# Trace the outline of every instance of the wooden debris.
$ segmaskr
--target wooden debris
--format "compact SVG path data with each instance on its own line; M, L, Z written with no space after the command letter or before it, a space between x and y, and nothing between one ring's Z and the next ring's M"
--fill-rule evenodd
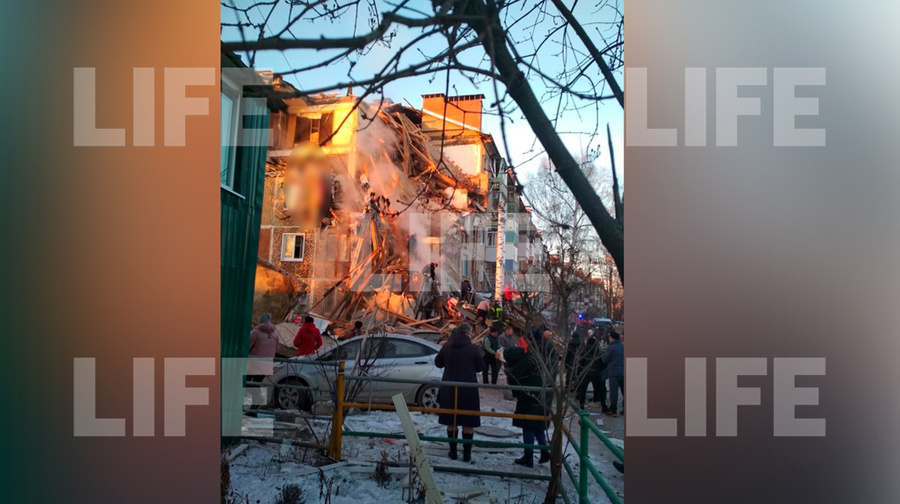
M226 460L230 463L235 459L242 454L248 449L249 445L247 444L241 444L229 453Z
M439 316L429 319L416 321L408 324L409 327L414 327L423 324L428 324L428 323L440 320L442 318Z
M462 500L466 501L469 499L483 495L485 491L484 487L472 486L462 487L444 490L443 493L448 497L455 500Z
M435 481L433 472L426 456L422 448L415 425L412 420L405 400L403 394L396 394L392 398L412 455L419 473L419 477L425 486L426 496L428 500L431 504L443 504L441 493Z

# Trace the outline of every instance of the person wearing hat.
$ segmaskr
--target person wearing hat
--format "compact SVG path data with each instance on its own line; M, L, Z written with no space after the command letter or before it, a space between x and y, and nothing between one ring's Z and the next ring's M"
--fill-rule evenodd
M250 331L249 357L259 359L274 359L277 350L278 338L275 334L276 330L276 326L271 323L271 315L268 313L264 313L259 317L258 324ZM258 381L261 381L267 373L263 373L262 376L257 376L261 373L248 373L248 380L251 376L258 377Z
M271 314L263 313L258 320L258 324L250 331L249 359L247 373L247 383L261 384L267 375L272 374L273 362L278 346L278 338L276 334L276 326L271 323ZM264 402L259 387L250 387L253 407L257 407Z
M454 330L449 339L441 348L434 360L435 367L443 369L442 382L460 382L477 383L477 375L484 370L484 361L476 345L471 342L471 326L467 323L463 322ZM449 385L442 385L439 390L438 399L441 410L456 410L451 413L443 412L438 415L438 423L447 427L447 437L454 440L459 436L458 427L462 427L462 439L471 441L474 436L474 428L480 426L480 401L479 390L474 387L460 387ZM463 461L471 462L472 444L467 442L463 447ZM458 456L456 442L451 440L449 455L451 459L456 460ZM467 413L456 413L461 410Z
M300 327L293 342L294 347L297 348L297 356L301 356L314 354L323 344L323 340L320 332L314 323L314 319L310 316L306 316L304 320L304 324Z

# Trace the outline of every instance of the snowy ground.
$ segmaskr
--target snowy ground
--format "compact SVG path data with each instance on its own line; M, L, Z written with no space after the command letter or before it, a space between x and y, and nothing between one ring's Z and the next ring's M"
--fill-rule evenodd
M303 504L382 504L407 502L406 490L408 471L403 468L392 468L390 476L383 485L375 481L373 464L383 459L407 465L409 458L406 439L343 437L342 457L345 463L329 468L333 461L319 460L315 451L271 442L244 441L247 447L234 456L230 466L232 495L236 502L251 504L275 504L283 486L297 484L302 488ZM529 504L543 502L547 481L435 472L435 477L447 503L467 502L454 496L469 495L468 503ZM431 466L469 467L514 473L550 474L547 465L537 465L532 470L514 464L513 460L521 455L520 449L474 447L472 464L447 458L447 444L433 442L422 442ZM295 415L279 416L274 423L262 416L258 418L245 417L245 433L313 443L326 443L331 423L324 419L300 419ZM402 429L396 413L387 411L372 411L349 416L344 423L345 430L402 434ZM624 496L624 478L610 465L614 457L596 437L591 436L591 460L619 496ZM520 430L512 427L508 418L482 417L482 425L497 427L490 437L476 432L475 439L521 442ZM515 402L504 399L501 391L481 389L481 406L483 411L513 412ZM445 427L437 424L437 416L412 412L412 417L421 436L446 436ZM617 443L622 445L624 418L612 419L598 413L591 417ZM603 503L609 500L591 477L590 503ZM567 442L566 456L577 475L578 458ZM572 502L577 502L573 486L564 473L562 479ZM578 439L578 421L571 421L570 432ZM315 467L324 464L324 479Z

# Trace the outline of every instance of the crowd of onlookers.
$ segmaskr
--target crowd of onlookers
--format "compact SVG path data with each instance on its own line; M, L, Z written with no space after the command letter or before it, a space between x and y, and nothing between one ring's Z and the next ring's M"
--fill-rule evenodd
M580 408L585 409L588 385L593 387L593 402L599 404L602 412L614 417L618 414L619 392L624 396L624 347L619 334L614 330L603 330L600 336L592 329L577 328L563 348L551 331L542 327L533 327L528 338L511 326L495 320L479 346L472 342L472 326L462 322L450 333L434 360L436 366L443 369L442 381L476 383L480 373L484 384L496 384L502 367L509 385L538 388L542 390L512 390L516 414L526 416L512 419L512 425L522 429L523 444L547 446L548 421L536 418L550 416L555 384L574 394ZM480 392L478 388L444 385L439 388L438 403L443 411L438 416L439 423L446 426L450 444L449 457L454 460L458 458L457 440L461 434L463 440L472 440L475 427L480 426ZM278 343L269 314L264 314L250 336L250 356L273 358ZM311 317L306 317L293 342L299 356L314 354L323 344L322 336ZM515 463L533 468L534 454L532 449L526 449L523 455ZM248 381L262 382L266 373L248 370ZM471 461L472 443L463 443L463 461ZM538 464L551 460L549 452L541 449ZM362 328L358 321L349 336L360 335Z
M605 333L605 341L600 341L591 330L574 332L565 348L558 348L551 331L541 327L533 327L529 339L511 327L493 323L478 347L471 340L472 327L464 322L454 330L435 358L435 366L444 369L443 381L477 383L480 372L484 384L497 384L501 363L509 385L540 388L542 390L513 390L516 415L550 416L553 399L552 386L555 380L567 390L574 392L580 407L584 408L588 385L593 385L593 399L607 415L617 416L619 391L624 395L624 347L619 334L612 330ZM447 385L440 387L438 398L441 409L471 411L467 413L444 412L439 415L439 423L447 427L448 438L456 440L462 427L462 439L472 440L474 428L480 426L480 397L478 388ZM547 420L519 417L512 420L513 426L521 428L524 444L546 445ZM534 463L533 449L526 449L524 455L514 462L531 468ZM463 461L471 461L471 442L463 444ZM457 443L450 441L450 459L458 459ZM550 453L542 449L538 463L549 462ZM605 398L609 381L609 403Z

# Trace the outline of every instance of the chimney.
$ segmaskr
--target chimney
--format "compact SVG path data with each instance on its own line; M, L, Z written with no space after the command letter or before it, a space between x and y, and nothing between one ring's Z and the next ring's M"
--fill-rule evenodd
M456 134L481 131L482 108L483 94L445 97L443 93L423 95L423 128L439 131L443 129L449 133ZM446 109L446 126L442 124Z

